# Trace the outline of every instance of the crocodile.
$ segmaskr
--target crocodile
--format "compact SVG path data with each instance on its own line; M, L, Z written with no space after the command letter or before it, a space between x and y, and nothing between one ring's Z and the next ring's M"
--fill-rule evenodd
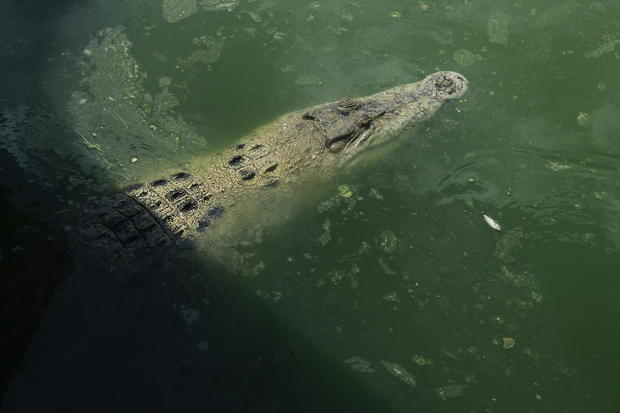
M179 171L169 176L146 183L133 184L112 195L98 199L86 207L84 217L78 228L91 243L110 246L116 251L138 251L193 238L196 234L207 230L238 200L249 193L270 190L288 185L305 177L330 177L369 151L393 141L405 127L424 121L436 113L445 101L461 97L469 86L464 76L454 72L443 71L432 74L417 82L400 85L366 97L342 99L286 114L269 124L259 128L212 159L196 162L196 168Z

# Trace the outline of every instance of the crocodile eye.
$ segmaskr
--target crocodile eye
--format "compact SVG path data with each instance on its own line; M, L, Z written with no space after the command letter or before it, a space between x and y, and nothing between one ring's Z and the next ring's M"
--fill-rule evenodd
M359 101L349 98L344 98L337 102L336 105L338 109L341 113L347 113L355 109L360 105Z

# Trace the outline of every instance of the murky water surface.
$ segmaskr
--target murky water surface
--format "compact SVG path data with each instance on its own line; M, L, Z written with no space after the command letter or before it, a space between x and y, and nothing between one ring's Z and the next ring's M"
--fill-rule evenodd
M224 248L200 247L158 275L158 289L127 286L148 310L116 335L139 338L128 343L142 349L159 348L126 368L92 367L76 384L101 373L95 388L118 395L109 400L138 400L140 390L167 408L210 404L254 411L309 411L351 407L371 411L480 412L618 412L620 281L620 6L615 1L491 1L353 1L217 0L109 1L59 2L48 10L3 5L18 17L5 23L2 42L4 92L0 115L0 147L22 173L18 178L3 176L3 184L28 200L55 207L47 219L55 225L67 226L55 211L71 210L82 200L216 152L281 114L346 96L363 96L443 70L456 70L470 79L470 92L413 133L404 131L400 149L344 173L332 182L298 193L296 207L274 205L247 212ZM82 342L107 362L130 353L118 340L107 359L97 347L103 338ZM141 378L140 370L159 372L120 392L113 383L127 377ZM138 278L151 276L159 270L138 267ZM28 379L27 373L20 387L50 386ZM493 218L503 230L493 231L481 214ZM114 312L104 320L124 319ZM76 275L89 270L76 264ZM71 334L85 327L76 322ZM185 286L166 290L167 283Z

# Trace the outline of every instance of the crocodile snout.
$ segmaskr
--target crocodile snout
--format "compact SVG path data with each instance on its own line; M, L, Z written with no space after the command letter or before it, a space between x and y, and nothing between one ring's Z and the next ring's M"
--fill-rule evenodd
M468 85L467 79L462 75L456 72L445 71L441 72L438 72L431 75L427 78L429 82L429 86L434 90L434 94L438 97L442 97L445 99L455 99L460 97L467 91Z

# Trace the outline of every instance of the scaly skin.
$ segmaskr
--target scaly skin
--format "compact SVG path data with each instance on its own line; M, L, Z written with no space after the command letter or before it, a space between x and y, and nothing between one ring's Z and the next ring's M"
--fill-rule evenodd
M254 191L275 190L307 176L329 177L368 150L390 141L406 126L426 120L434 114L446 100L458 98L467 90L467 82L463 76L453 72L437 72L418 82L399 86L376 94L356 99L345 99L286 114L241 140L206 166L182 172L145 184L137 184L126 188L120 193L97 201L88 207L80 229L89 241L101 245L106 244L118 252L122 251L148 249L189 237L210 227L217 218L225 213L226 209L242 196Z

